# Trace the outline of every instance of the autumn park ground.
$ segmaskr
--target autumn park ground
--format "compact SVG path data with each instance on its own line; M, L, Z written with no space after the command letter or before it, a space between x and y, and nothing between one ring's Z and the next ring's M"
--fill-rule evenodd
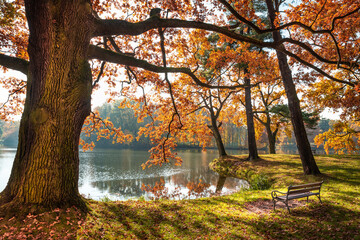
M261 160L251 163L247 163L249 167L267 175L273 180L273 187L268 190L244 190L232 195L192 200L173 201L169 200L148 201L138 200L112 202L87 200L91 210L86 216L75 209L60 210L58 209L37 215L30 214L23 218L0 219L0 239L360 239L360 155L326 156L316 156L315 158L323 175L315 177L303 175L300 159L297 155L261 155ZM270 193L274 189L285 190L287 185L311 182L325 180L321 191L322 205L316 197L311 197L309 203L305 201L292 201L291 214L289 214L283 204L279 203L276 211L273 211Z

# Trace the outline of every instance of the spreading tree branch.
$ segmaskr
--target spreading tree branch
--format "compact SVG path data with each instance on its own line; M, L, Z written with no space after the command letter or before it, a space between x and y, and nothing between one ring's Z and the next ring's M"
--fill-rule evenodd
M234 89L246 87L246 85L240 85L242 84L237 85L227 86L213 85L207 84L203 82L199 79L197 77L190 69L186 68L178 68L157 66L149 63L147 61L134 58L134 57L104 49L93 45L89 46L89 59L96 59L104 61L111 62L127 66L138 67L150 71L158 73L181 73L186 74L193 79L193 80L197 85L208 88L221 89Z
M25 74L26 75L28 74L28 70L29 62L23 59L15 57L5 55L5 54L0 53L0 65L13 70L19 71Z
M303 23L296 21L290 22L282 25L278 27L266 29L262 29L260 28L256 25L237 12L226 0L219 0L219 2L223 4L236 18L247 25L253 29L259 34L269 33L285 29L294 26L298 26L307 30L314 34L317 34L330 33L335 29L335 25L336 21L347 17L358 12L360 10L360 6L351 11L343 15L335 17L332 20L330 29L320 29L316 30L312 29L313 23L309 26ZM322 7L321 11L323 10L325 3ZM316 16L315 21L317 17L318 16Z
M232 31L227 29L227 27L222 27L211 24L195 21L190 21L175 19L163 19L156 17L152 17L144 21L133 23L122 20L100 20L96 19L96 29L93 34L93 37L100 36L123 35L129 35L133 36L140 35L152 29L163 28L176 28L199 29L206 30L221 33L234 39L241 41L247 42L265 47L273 47L273 43L267 42L263 42L254 38L249 37L238 34Z
M103 20L95 19L96 30L94 32L93 36L128 35L140 35L152 29L161 28L187 28L200 29L219 33L238 41L247 42L262 47L269 48L280 51L297 60L328 78L334 81L354 86L354 84L334 77L309 62L304 60L295 54L285 49L282 43L290 43L299 47L308 52L318 60L325 63L338 65L341 64L351 67L359 67L359 64L355 62L343 61L340 58L336 61L330 60L323 57L316 53L312 48L301 42L290 38L285 38L275 42L267 42L239 34L231 30L227 27L222 27L206 23L194 21L189 21L174 19L163 19L156 17L152 17L147 20L135 23L128 22L124 20ZM344 15L334 18L332 24L332 28L328 30L314 30L303 23L293 22L273 29L262 30L244 18L243 20L258 33L263 33L277 31L283 29L285 25L289 27L293 25L298 25L306 29L315 34L326 33L331 33L334 27L335 21L355 13L360 9L360 7ZM193 73L190 70L189 75L194 79Z

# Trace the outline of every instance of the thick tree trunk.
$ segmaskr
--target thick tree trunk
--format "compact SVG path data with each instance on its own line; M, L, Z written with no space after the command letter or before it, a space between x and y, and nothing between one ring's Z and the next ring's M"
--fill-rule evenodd
M245 85L249 85L249 87L245 87L245 101L246 115L247 121L248 141L248 145L249 153L248 160L254 160L258 158L258 153L256 144L255 131L253 116L252 106L251 99L251 94L250 79L246 77L245 77L244 81Z
M79 137L84 120L89 115L92 85L91 69L87 60L87 53L91 35L91 26L89 18L89 5L83 1L42 1L30 0L25 2L26 11L30 32L28 51L30 58L30 64L27 83L27 93L25 106L20 126L18 147L9 181L5 189L1 194L2 209L8 209L20 205L37 205L43 207L64 207L74 205L80 207L85 206L78 191L79 160L78 151Z
M277 56L281 74L286 93L288 100L289 109L291 114L291 119L298 149L302 163L304 174L309 175L313 175L320 174L320 171L316 163L311 150L310 144L308 140L307 135L304 124L300 107L300 102L297 96L295 85L292 78L292 74L290 68L288 64L286 55L278 50L277 52ZM271 27L275 27L274 23L276 15L272 0L266 0L270 20L271 24ZM274 41L280 41L282 38L279 31L273 32Z

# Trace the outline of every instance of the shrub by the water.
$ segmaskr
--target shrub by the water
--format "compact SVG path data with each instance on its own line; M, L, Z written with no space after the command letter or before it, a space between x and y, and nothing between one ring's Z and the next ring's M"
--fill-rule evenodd
M250 189L255 190L265 190L271 188L272 184L271 179L266 175L261 173L259 174L255 174L251 175L251 176L248 180L250 187Z

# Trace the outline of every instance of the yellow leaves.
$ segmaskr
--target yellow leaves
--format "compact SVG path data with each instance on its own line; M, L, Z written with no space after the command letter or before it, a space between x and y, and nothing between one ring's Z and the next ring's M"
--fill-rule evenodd
M359 0L342 0L338 1L332 0L307 1L303 0L296 5L285 10L286 15L282 23L299 22L306 25L314 31L331 30L332 36L328 33L315 34L299 25L293 25L290 29L292 39L296 39L300 41L317 47L313 48L316 53L329 60L339 60L338 50L341 56L341 60L352 62L357 58L359 47L359 38L356 34L360 28L360 18L359 11L353 12L359 5ZM294 46L289 46L291 50L309 62L313 62L317 61L312 55ZM332 71L336 67L340 67L335 65L321 65L322 70Z
M95 146L94 142L92 140L90 143L86 143L83 139L80 139L79 143L80 147L81 145L84 152L86 151L90 151L88 150L92 151Z
M336 110L338 109L342 111L342 118L347 119L358 119L360 116L360 93L354 88L349 86L345 86L339 83L334 82L329 80L321 79L321 80L310 85L311 88L305 93L305 96L312 101L315 105L323 108L326 107Z
M148 161L144 164L142 164L142 168L145 169L146 167L150 167L153 165L157 165L162 166L162 164L169 163L170 161L174 161L174 164L177 166L181 165L182 161L182 159L176 154L178 153L173 152L177 144L176 143L174 139L175 138L162 137L164 138L158 139L153 139L153 140L156 145L149 150L150 154L150 157Z
M133 136L130 134L126 134L120 129L122 127L116 128L112 122L107 119L102 119L97 110L88 117L86 119L83 126L82 132L86 137L90 138L91 135L94 134L97 136L96 140L98 141L103 138L108 139L113 139L113 144L117 143L121 143L130 142L133 140ZM84 151L93 149L95 145L93 141L90 143L86 143L83 139L79 141Z
M0 4L0 43L2 50L6 52L11 53L11 55L19 57L24 59L28 59L27 51L28 37L28 31L24 9L23 2L19 1L14 1L8 2L8 0L6 4Z
M202 183L202 182L201 178L197 184L194 182L188 182L186 187L188 188L190 193L194 193L199 194L203 192L210 187L210 184Z
M292 132L290 128L284 128L283 130L287 137L290 139L292 138Z
M16 78L11 77L5 78L7 77L1 77L0 80L0 85L3 89L7 89L8 91L8 95L6 100L6 97L4 103L0 103L0 118L4 120L13 120L13 117L22 113L25 99L26 86L26 82L24 80Z
M165 188L165 182L162 177L160 180L160 181L155 183L154 187L152 187L149 185L142 184L141 189L143 191L150 192L153 196L153 200L157 200L161 198L165 198L163 197L166 196L168 192L167 193L167 188Z
M352 124L348 122L343 122L339 121L333 124L332 129L330 129L326 132L320 134L315 137L314 141L317 146L318 147L323 144L327 155L332 148L336 154L352 153L356 151L360 150L359 140L360 138L360 126Z

